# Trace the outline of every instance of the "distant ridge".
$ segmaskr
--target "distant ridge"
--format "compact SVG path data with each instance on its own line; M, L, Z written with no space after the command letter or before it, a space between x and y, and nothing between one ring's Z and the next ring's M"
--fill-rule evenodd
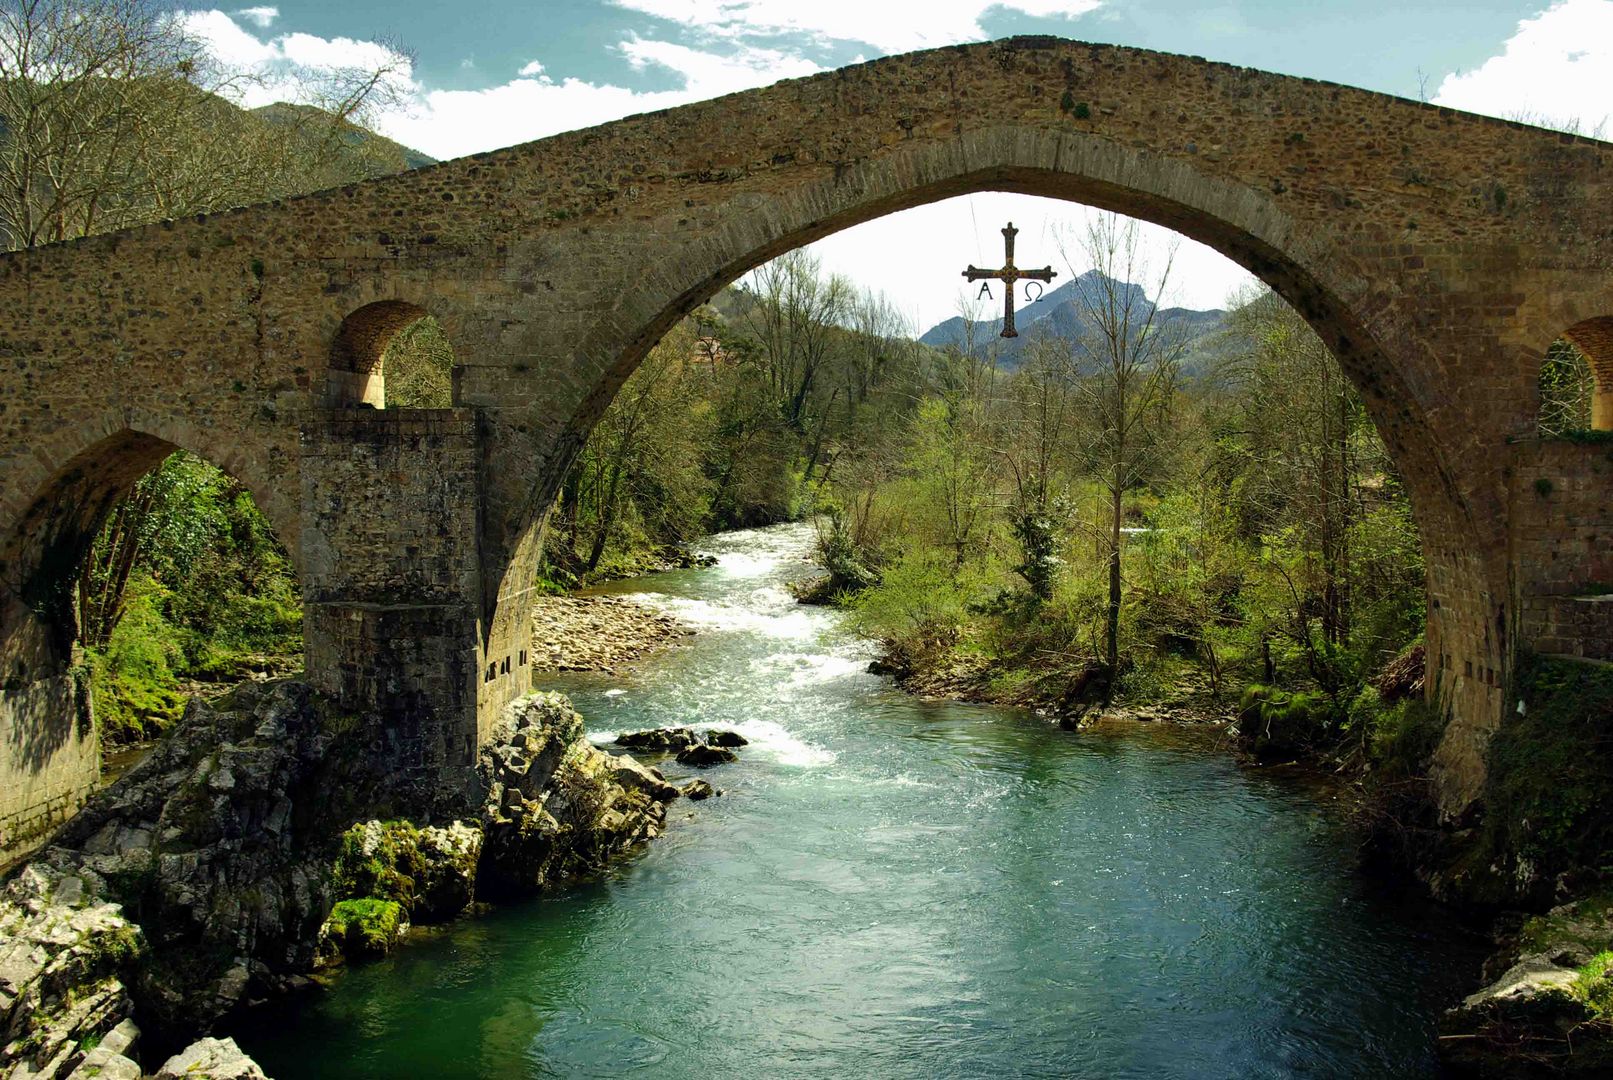
M1146 314L1152 307L1141 285L1114 282L1097 270L1091 270L1047 292L1040 301L1016 310L1016 323L1020 337L1007 339L998 337L1002 326L1001 317L976 322L973 329L977 348L989 342L998 347L998 363L1011 370L1019 366L1030 343L1044 333L1068 338L1082 335L1083 314L1079 300L1084 290L1094 299L1112 285L1138 311ZM1227 312L1223 309L1197 310L1177 307L1158 310L1159 327L1183 334L1187 348L1182 367L1188 375L1198 375L1213 356L1218 336L1225 327ZM967 325L962 317L956 315L933 326L919 337L920 342L935 348L964 347ZM992 288L1000 304L1000 285Z

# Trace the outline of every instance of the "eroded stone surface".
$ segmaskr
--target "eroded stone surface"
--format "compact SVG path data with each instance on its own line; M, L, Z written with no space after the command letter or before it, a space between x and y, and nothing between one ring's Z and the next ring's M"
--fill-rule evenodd
M264 1071L229 1038L219 1039L210 1037L199 1040L169 1059L156 1074L156 1080L268 1080Z
M105 899L100 881L90 873L62 873L47 865L26 866L0 893L0 1075L8 1079L66 1077L85 1064L88 1054L82 1044L102 1041L108 1051L101 1055L114 1073L128 1070L111 1059L132 1044L138 1032L129 1021L134 1007L127 987L146 948L140 930L125 918L120 906Z

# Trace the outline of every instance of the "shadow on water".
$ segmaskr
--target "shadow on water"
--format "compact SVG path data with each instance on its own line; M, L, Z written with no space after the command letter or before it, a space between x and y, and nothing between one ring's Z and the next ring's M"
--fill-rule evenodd
M560 678L601 742L624 729L686 722L736 728L751 740L738 762L705 773L724 797L675 807L666 836L598 881L461 924L338 980L332 989L261 1012L238 1037L276 1077L751 1076L1432 1077L1433 1020L1478 956L1445 922L1353 873L1356 839L1345 817L1302 777L1244 770L1216 746L1218 732L1136 724L1072 736L1023 711L912 700L865 671L869 646L844 632L835 613L793 605L782 584L803 569L809 531L789 526L711 538L718 565L611 587L688 618L706 632L622 676Z

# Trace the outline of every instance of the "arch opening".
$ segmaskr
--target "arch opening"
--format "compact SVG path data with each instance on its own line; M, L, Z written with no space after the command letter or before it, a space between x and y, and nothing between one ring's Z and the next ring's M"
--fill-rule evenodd
M510 491L493 538L501 550L496 570L483 577L486 641L521 636L527 593L540 570L543 536L565 478L603 412L649 351L676 322L709 301L728 283L778 255L864 221L955 195L984 191L1051 197L1129 216L1179 232L1231 259L1271 288L1321 340L1337 361L1387 448L1387 459L1405 481L1413 521L1423 541L1429 698L1444 712L1464 719L1441 740L1435 780L1443 809L1467 807L1481 793L1484 735L1500 716L1510 660L1505 518L1473 509L1488 496L1464 477L1464 461L1496 432L1454 426L1437 408L1453 359L1435 355L1415 304L1376 263L1372 248L1295 222L1273 196L1185 161L1080 135L1056 135L1011 127L981 131L837 170L832 179L806 173L798 187L762 197L740 194L732 207L707 207L719 227L633 271L637 288L620 290L575 347L576 388L545 442L544 468Z
M5 595L0 603L0 732L0 847L8 858L72 810L99 779L104 752L148 741L177 718L191 695L221 693L244 676L286 674L302 668L302 597L293 557L245 484L207 460L158 435L127 428L93 443L55 472L1 551Z
M1557 437L1571 436L1574 432L1613 430L1613 316L1603 316L1582 321L1567 329L1549 348L1541 369L1539 386L1541 398L1539 424L1542 435Z
M349 314L333 339L327 381L327 404L333 407L404 408L447 408L453 403L452 374L455 364L454 348L436 318L424 308L401 300L373 302Z
M641 407L652 382L715 385L725 366L752 363L757 354L792 350L771 340L783 325L803 334L802 324L817 320L833 343L820 349L831 368L844 363L844 384L819 387L813 415L802 415L803 383L778 386L776 430L800 437L797 484L810 488L821 481L820 467L833 458L840 475L860 468L876 478L862 496L829 500L846 518L825 537L821 556L839 561L826 592L865 585L884 571L902 579L893 609L907 603L932 611L937 621L962 621L960 613L1009 603L985 594L964 596L953 584L975 557L989 561L1013 604L1048 612L1064 601L1052 579L1066 571L1052 569L1024 595L1037 558L1048 568L1073 566L1085 558L1068 537L1051 537L1046 521L1064 498L1031 455L995 476L991 462L1006 457L1001 430L1021 393L1040 392L1049 401L1062 392L1030 371L1035 359L1022 359L1009 371L974 348L894 359L899 337L916 338L923 326L908 327L905 334L881 318L877 303L865 297L841 304L823 298L837 291L832 283L804 284L800 248L763 265L747 284L774 295L735 291L725 286L712 301L674 324L630 374L564 480L555 525L561 536L548 539L548 565L572 566L581 556L590 570L602 547L597 523L579 528L579 517L600 512L614 495L607 472L634 418L648 416ZM1325 456L1315 495L1328 505L1301 524L1314 534L1292 544L1290 553L1319 583L1294 603L1288 622L1270 618L1267 660L1291 637L1292 655L1279 656L1276 666L1289 672L1307 666L1328 695L1348 700L1360 689L1357 671L1335 658L1354 641L1376 671L1421 633L1425 624L1423 543L1405 496L1412 483L1395 467L1394 453L1379 442L1359 394L1384 391L1381 384L1351 385L1315 329L1318 304L1308 318L1272 293L1245 298L1256 335L1295 345L1271 350L1285 355L1261 358L1268 370L1250 384L1313 430L1297 451ZM938 476L960 468L977 475L951 479L999 486L975 506L949 506L950 525L974 529L953 538L956 555L943 551L922 567L891 551L876 559L862 558L869 535L914 510L935 493L923 491L926 474ZM911 428L909 445L886 446L868 463L824 445L821 427L844 414L848 431L860 405L879 393L877 367L911 364L924 384L914 396L927 398L923 417L902 413L893 420ZM1192 510L1138 484L1135 497L1127 493L1118 528L1168 596L1170 572L1188 573L1188 548L1158 539L1185 522ZM1428 682L1457 679L1453 664L1489 673L1489 688L1496 687L1496 661L1457 648L1430 651ZM1296 446L1276 431L1266 443L1246 448L1247 455L1269 458L1260 489L1273 502L1285 496L1283 470L1270 463L1296 456ZM1252 505L1242 507L1246 538L1280 534L1283 514ZM923 461L914 455L926 432L972 426L979 436L976 445L925 445ZM1369 361L1370 338L1343 321L1329 324L1333 340L1354 349L1358 366ZM990 503L1028 499L1019 520L1002 519L977 529L965 519L991 517ZM1049 620L1060 625L1036 642L1052 655L1069 646L1053 641L1059 630L1079 639L1088 630L1061 616ZM1200 648L1190 628L1179 633L1165 616L1147 631L1181 647ZM1284 384L1297 373L1311 377L1327 400L1313 404ZM1362 537L1372 529L1410 538L1396 551L1374 547ZM1024 574L1005 572L999 556L984 549L1017 546ZM933 627L914 626L915 647L930 647L959 632L956 625L926 640ZM699 408L673 410L667 423L690 429ZM729 469L707 469L708 488L724 491ZM1095 500L1083 491L1078 512L1093 520ZM1084 277L1085 266L1059 267L1064 282ZM1204 619L1232 621L1232 611L1213 612L1205 601ZM1264 592L1277 595L1282 578L1276 569ZM743 464L755 466L766 455L748 450ZM759 309L746 334L733 330ZM732 431L732 423L708 424L717 433ZM788 364L815 362L808 356L791 356ZM962 421L957 414L971 408L980 414ZM771 310L780 305L796 307L786 314ZM990 325L977 343L997 333ZM654 470L663 453L646 462ZM1335 485L1336 472L1352 472ZM810 353L822 341L801 346ZM1067 399L1058 409L1077 408Z

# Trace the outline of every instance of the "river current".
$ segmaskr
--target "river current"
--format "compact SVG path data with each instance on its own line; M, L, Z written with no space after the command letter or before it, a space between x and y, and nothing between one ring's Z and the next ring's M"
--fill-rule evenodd
M1472 975L1472 950L1438 914L1391 895L1354 871L1357 838L1324 793L1283 773L1241 769L1210 730L1140 725L1073 736L1024 711L914 700L865 670L873 652L830 610L795 605L786 584L809 571L810 527L786 526L712 536L699 546L719 562L611 586L684 618L702 633L619 676L567 676L543 684L569 694L602 744L617 731L675 724L735 728L751 741L738 762L703 772L723 797L673 805L666 834L598 880L462 922L344 975L330 989L272 1006L237 1037L276 1080L427 1077L1193 1077L1434 1077L1434 1017Z

